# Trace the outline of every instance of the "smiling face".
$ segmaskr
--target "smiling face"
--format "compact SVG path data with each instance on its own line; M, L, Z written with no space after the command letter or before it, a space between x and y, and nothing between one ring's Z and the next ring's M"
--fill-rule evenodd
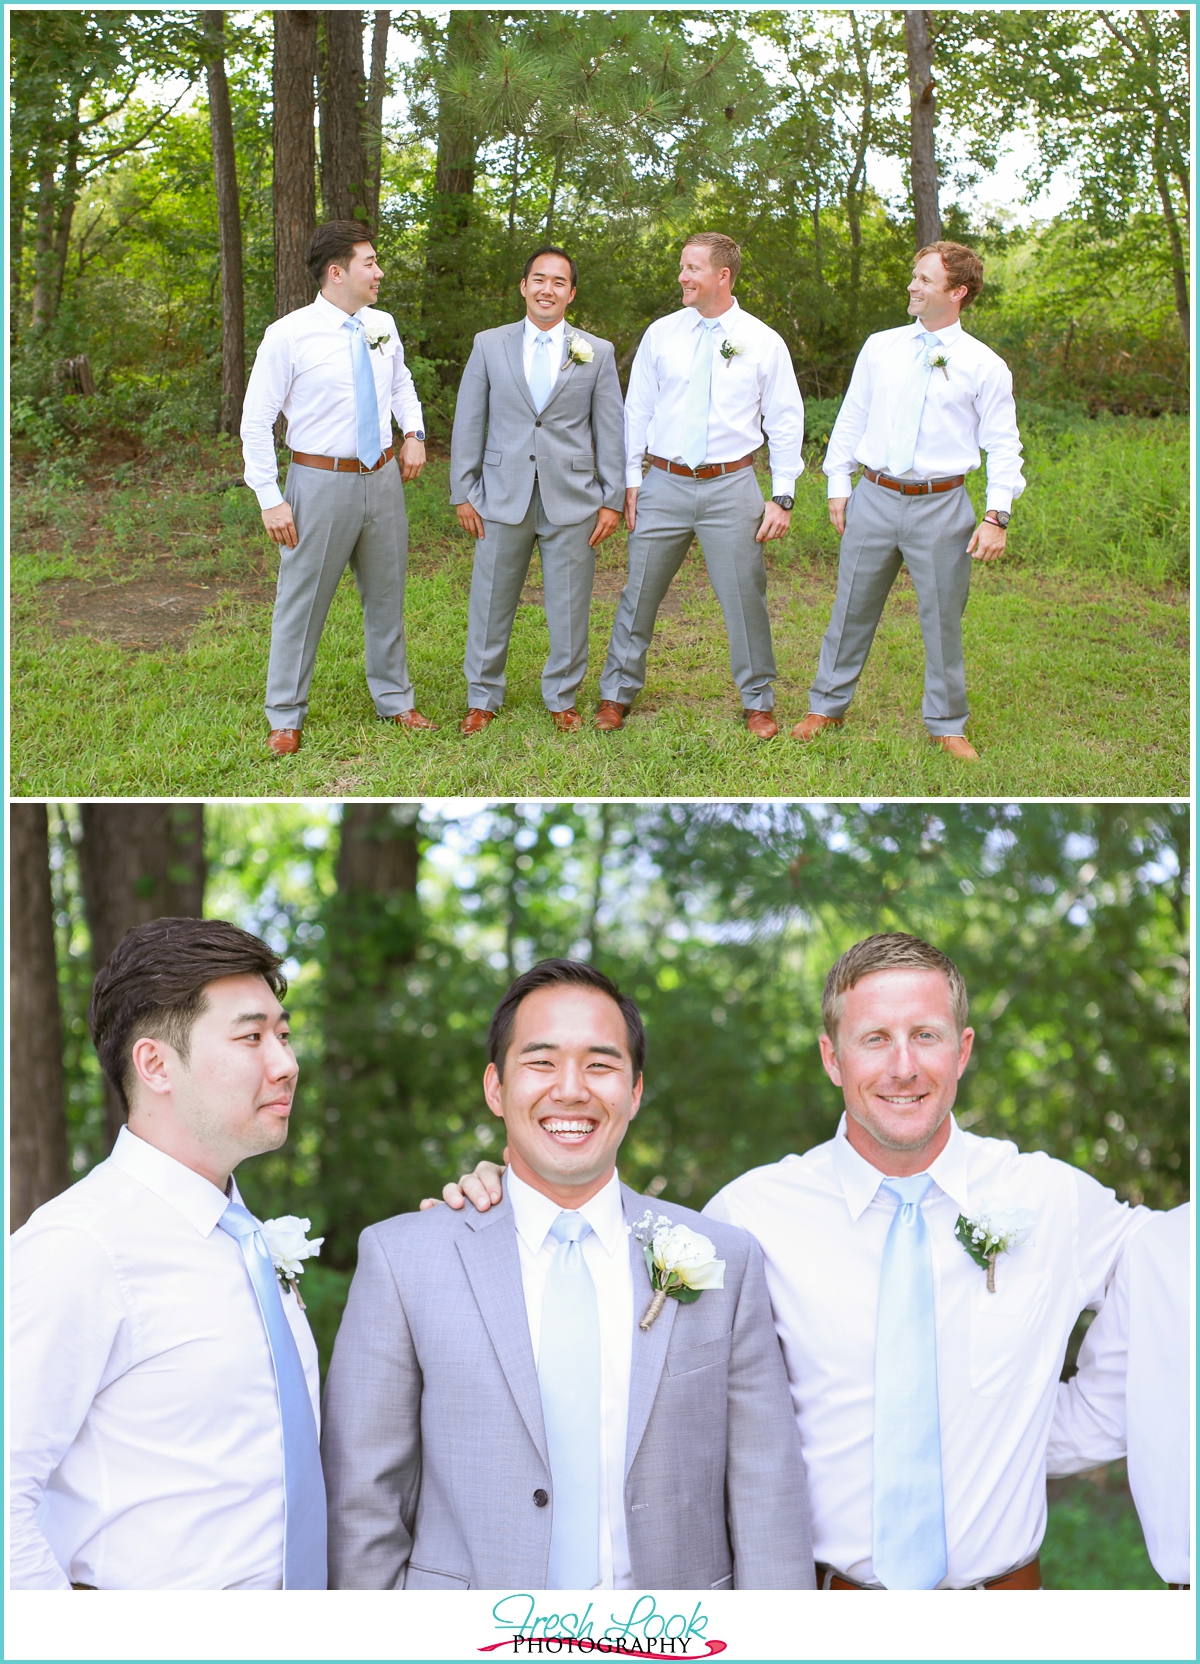
M715 267L711 258L712 252L708 245L685 245L681 254L679 279L684 307L694 307L703 317L716 317L732 305L732 274L729 266Z
M230 1173L242 1159L280 1147L285 1142L299 1067L290 1045L288 1016L266 982L255 974L219 978L205 987L206 1006L192 1026L186 1061L166 1040L145 1036L136 1039L131 1050L134 1076L130 1098L129 1130L224 1188Z
M920 319L931 332L957 320L968 291L966 284L951 288L945 266L939 253L927 253L915 262L912 279L908 287L909 301L907 310L912 317Z
M327 269L321 294L352 316L364 306L375 304L383 274L373 247L369 242L354 244L351 258L347 264L332 263Z
M494 1064L489 1064L484 1077L485 1097L493 1113L504 1118L512 1170L524 1181L567 1208L578 1208L606 1185L614 1169L617 1152L641 1100L641 1075L635 1079L624 1019L618 1005L603 992L574 984L561 984L532 991L517 1007L502 1079Z
M528 316L540 329L550 330L563 318L576 293L571 281L571 269L569 261L561 256L549 254L536 258L528 277L522 280L520 288L526 303Z
M956 1088L971 1053L973 1030L957 1031L948 979L936 969L891 969L868 974L845 994L835 1043L827 1034L820 1037L822 1060L831 1079L843 1090L847 1115L847 1138L854 1148L881 1171L898 1176L923 1171L946 1144L950 1129L948 1117L956 1097Z

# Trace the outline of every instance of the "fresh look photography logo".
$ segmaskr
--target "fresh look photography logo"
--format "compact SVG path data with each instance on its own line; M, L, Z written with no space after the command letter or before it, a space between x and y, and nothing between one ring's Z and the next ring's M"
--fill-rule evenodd
M708 1618L699 1602L691 1613L662 1611L652 1595L639 1595L625 1616L613 1611L606 1620L596 1613L590 1600L582 1611L539 1611L536 1596L525 1592L504 1596L492 1609L496 1629L505 1632L503 1638L477 1648L480 1653L501 1652L524 1657L607 1655L628 1658L710 1658L726 1650L726 1642L706 1636Z

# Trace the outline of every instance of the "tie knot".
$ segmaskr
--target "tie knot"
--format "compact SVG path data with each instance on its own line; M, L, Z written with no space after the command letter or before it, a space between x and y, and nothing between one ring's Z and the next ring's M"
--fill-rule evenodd
M906 1205L919 1204L933 1182L928 1172L910 1177L891 1177L886 1180L882 1187L898 1198L901 1203Z
M363 327L360 319L354 316L346 318L344 326L353 331L361 331Z
M547 332L539 331L535 343L539 347L548 347L551 343L551 335Z
M568 1242L577 1243L592 1233L592 1226L579 1212L563 1210L557 1217L550 1228L550 1234L560 1243Z
M218 1222L220 1228L239 1240L260 1231L261 1227L259 1222L245 1207L231 1202Z

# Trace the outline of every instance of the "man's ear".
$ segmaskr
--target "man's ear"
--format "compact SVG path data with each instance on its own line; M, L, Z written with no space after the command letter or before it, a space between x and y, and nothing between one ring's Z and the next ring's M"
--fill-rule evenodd
M630 1114L630 1119L634 1118L639 1111L643 1088L643 1076L639 1073L633 1086L632 1099L632 1106Z
M823 1033L819 1036L819 1044L822 1062L828 1076L836 1086L841 1087L843 1083L837 1059L834 1043L827 1034Z
M178 1064L178 1053L163 1040L151 1037L141 1037L134 1044L131 1051L131 1060L140 1086L159 1096L169 1095L175 1085L172 1076L174 1066Z
M503 1113L500 1075L494 1063L489 1062L485 1070L483 1085L485 1100L492 1113L498 1117L503 1118Z

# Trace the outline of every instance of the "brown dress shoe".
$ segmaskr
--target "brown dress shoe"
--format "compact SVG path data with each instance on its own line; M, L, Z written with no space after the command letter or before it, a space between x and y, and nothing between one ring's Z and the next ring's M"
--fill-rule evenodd
M950 735L946 736L930 735L932 742L957 760L968 761L980 760L978 753L963 735Z
M832 718L819 713L811 713L791 730L791 737L806 741L811 740L825 729L843 726L844 718Z
M433 730L437 728L437 724L426 718L417 709L413 708L395 715L391 720L398 724L412 730Z
M565 710L550 712L555 727L562 732L575 732L582 728L582 718L576 708L572 707Z
M268 745L272 752L280 756L293 754L299 750L301 739L301 730L291 728L271 729L268 738Z
M601 700L596 712L595 723L596 728L605 731L612 731L620 728L630 707L626 704L609 700Z
M746 709L745 714L747 730L756 737L762 739L769 739L775 737L778 732L778 725L771 711L754 709Z
M466 735L478 733L494 720L496 712L473 707L469 707L465 717L460 724L460 732Z

